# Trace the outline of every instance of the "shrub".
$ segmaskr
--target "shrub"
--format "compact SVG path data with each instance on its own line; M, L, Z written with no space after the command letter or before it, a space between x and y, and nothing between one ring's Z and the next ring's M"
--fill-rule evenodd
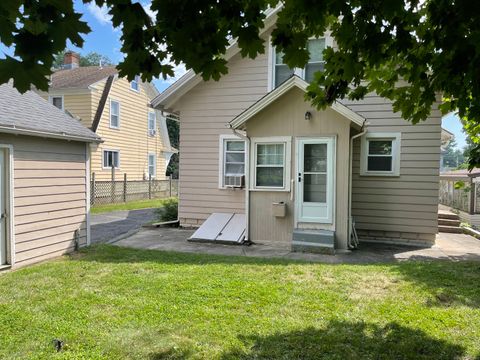
M163 201L163 206L157 210L157 213L159 217L161 222L172 221L177 220L178 216L178 199L173 197L167 199Z

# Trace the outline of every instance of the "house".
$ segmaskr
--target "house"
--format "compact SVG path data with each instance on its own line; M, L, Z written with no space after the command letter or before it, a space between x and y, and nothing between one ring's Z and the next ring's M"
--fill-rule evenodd
M55 106L70 113L104 140L100 146L92 150L91 159L91 170L97 180L110 180L112 176L112 166L119 179L123 179L123 174L127 174L128 180L144 180L150 177L161 180L166 178L166 168L170 158L175 150L171 148L165 118L157 111L150 106L150 102L159 93L151 83L142 82L138 76L131 82L118 76L118 70L113 66L95 66L79 67L79 54L68 51L65 55L63 69L55 71L52 75L48 93L39 93Z
M75 119L49 104L34 92L29 91L22 95L9 84L0 85L0 256L0 268L21 266L63 254L79 246L90 244L89 201L89 146L100 144L101 140L98 135L86 128Z
M391 101L370 93L361 101L338 101L324 111L319 111L304 100L305 90L315 71L323 67L322 49L335 44L327 33L323 38L309 40L310 60L304 69L289 69L272 47L267 45L268 51L254 59L242 58L237 43L233 43L226 52L229 72L218 81L203 81L200 76L190 71L153 100L152 104L163 111L176 114L180 122L180 177L179 218L182 226L200 227L193 239L232 241L274 241L291 243L295 250L331 252L351 248L355 230L360 240L426 246L434 245L437 227L441 126L441 113L435 109L426 121L414 126L393 111ZM275 27L276 10L269 11L261 37L270 45L270 31ZM232 231L231 239L225 234Z
M440 172L443 172L448 170L444 162L444 156L446 152L447 147L454 138L454 134L447 130L443 128L442 127L441 134L441 138L440 167Z

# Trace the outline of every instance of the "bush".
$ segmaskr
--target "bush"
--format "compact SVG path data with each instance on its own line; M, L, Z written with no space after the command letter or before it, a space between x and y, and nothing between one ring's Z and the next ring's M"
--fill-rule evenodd
M177 220L178 216L178 199L176 198L170 198L163 201L163 207L158 209L157 213L161 222L172 221Z

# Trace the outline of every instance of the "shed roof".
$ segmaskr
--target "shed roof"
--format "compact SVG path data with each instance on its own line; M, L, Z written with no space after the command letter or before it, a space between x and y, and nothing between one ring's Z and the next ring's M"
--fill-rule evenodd
M101 138L93 132L86 128L77 120L49 103L37 94L30 90L21 95L10 83L0 85L0 132L46 137L89 142L101 142Z

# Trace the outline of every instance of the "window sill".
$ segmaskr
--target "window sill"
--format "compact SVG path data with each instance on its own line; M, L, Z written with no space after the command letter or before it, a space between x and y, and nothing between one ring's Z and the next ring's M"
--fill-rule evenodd
M371 177L398 177L401 175L397 173L393 173L369 172L363 172L365 173L361 173L360 176Z
M290 192L290 189L282 188L250 188L249 191L258 192L286 192L286 193Z

